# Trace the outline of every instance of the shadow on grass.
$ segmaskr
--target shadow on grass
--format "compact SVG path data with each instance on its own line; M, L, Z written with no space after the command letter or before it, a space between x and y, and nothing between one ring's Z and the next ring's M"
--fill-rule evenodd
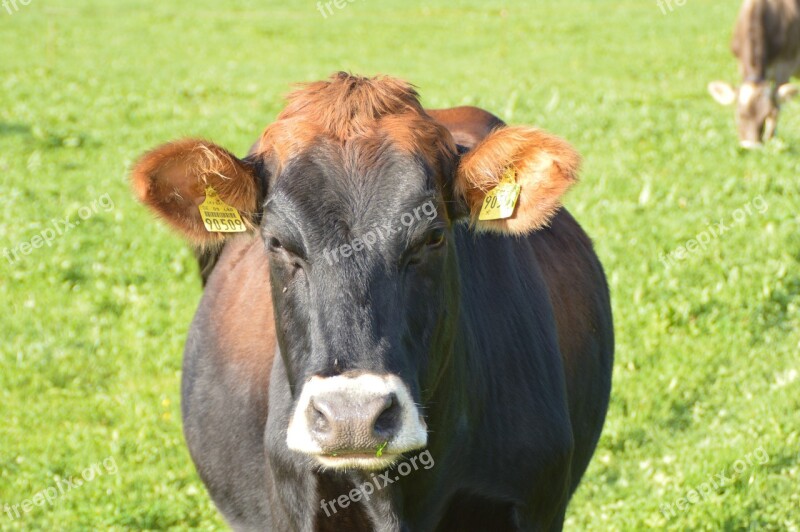
M10 123L0 122L0 136L13 135L29 135L31 132L31 127L23 124L15 123Z

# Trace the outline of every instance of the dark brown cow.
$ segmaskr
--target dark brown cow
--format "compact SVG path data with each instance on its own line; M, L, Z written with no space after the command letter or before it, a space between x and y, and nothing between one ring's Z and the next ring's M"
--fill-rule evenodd
M185 347L182 405L185 435L197 469L218 508L233 527L242 530L349 530L460 531L561 529L568 501L588 464L600 434L608 404L613 353L613 329L606 281L587 235L560 205L561 194L575 181L579 157L565 141L534 128L508 126L480 108L424 111L410 85L391 78L363 78L342 73L299 89L247 158L241 160L212 143L188 140L162 146L142 158L131 173L137 197L200 248L207 284ZM240 212L250 232L233 238L207 231L197 210L209 186ZM488 191L510 174L522 188L511 218L484 222L477 217Z
M714 99L724 105L736 104L736 117L740 142L744 148L757 147L772 138L776 132L778 116L781 105L796 96L798 88L788 82L792 76L800 74L800 0L744 0L736 23L731 48L738 60L742 83L737 89L722 81L716 81L709 84L709 91Z

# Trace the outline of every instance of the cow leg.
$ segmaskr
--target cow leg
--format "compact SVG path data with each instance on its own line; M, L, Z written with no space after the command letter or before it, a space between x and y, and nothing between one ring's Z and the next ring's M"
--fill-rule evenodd
M474 495L467 492L458 492L453 497L448 506L443 519L436 528L436 532L463 532L492 530L494 532L512 532L525 529L520 527L513 503L494 500L481 496Z
M566 503L559 505L554 516L544 522L539 515L528 515L527 510L521 507L515 508L514 520L515 522L515 531L545 531L560 532L563 528L564 521L567 507Z
M546 466L538 471L532 479L533 491L528 497L527 504L520 504L515 507L515 520L517 524L516 530L562 531L564 518L571 494L571 466L574 450L572 443L564 444L559 452L554 451L547 459Z
M775 136L777 132L777 124L780 107L780 100L778 94L778 89L784 84L789 82L795 68L795 64L786 63L778 64L774 67L774 77L775 83L772 89L772 99L775 104L774 114L768 116L765 122L764 140L769 140Z

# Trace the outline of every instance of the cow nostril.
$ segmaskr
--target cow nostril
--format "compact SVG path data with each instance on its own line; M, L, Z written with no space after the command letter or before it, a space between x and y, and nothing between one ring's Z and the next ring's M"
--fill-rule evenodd
M310 425L312 431L319 434L326 434L331 432L332 428L331 420L332 418L332 414L328 405L323 402L319 402L311 400L308 410L309 425Z
M401 408L397 396L393 393L387 396L382 410L378 414L373 425L373 432L379 439L387 439L393 436L399 427L401 419Z

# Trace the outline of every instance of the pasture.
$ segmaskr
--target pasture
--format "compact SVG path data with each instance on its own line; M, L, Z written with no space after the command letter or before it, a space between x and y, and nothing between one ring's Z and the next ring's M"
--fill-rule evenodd
M633 530L657 527L704 530L798 530L800 519L800 103L783 110L776 140L758 152L739 150L731 110L719 107L705 92L710 80L736 81L736 66L728 46L738 1L690 0L663 12L654 1L586 0L431 1L357 0L322 16L314 2L32 0L26 5L0 9L0 298L0 530L224 528L192 465L180 428L180 380L182 344L202 291L192 250L133 201L126 175L137 155L159 143L185 136L205 137L243 154L282 107L282 97L294 82L321 79L338 70L403 77L417 85L427 108L477 104L513 124L534 124L568 139L584 157L582 181L566 198L566 206L592 237L610 280L617 338L614 386L606 427L592 463L568 511L567 530ZM16 515L7 509L59 485L65 491ZM96 466L80 485L64 488L58 479L76 477Z

